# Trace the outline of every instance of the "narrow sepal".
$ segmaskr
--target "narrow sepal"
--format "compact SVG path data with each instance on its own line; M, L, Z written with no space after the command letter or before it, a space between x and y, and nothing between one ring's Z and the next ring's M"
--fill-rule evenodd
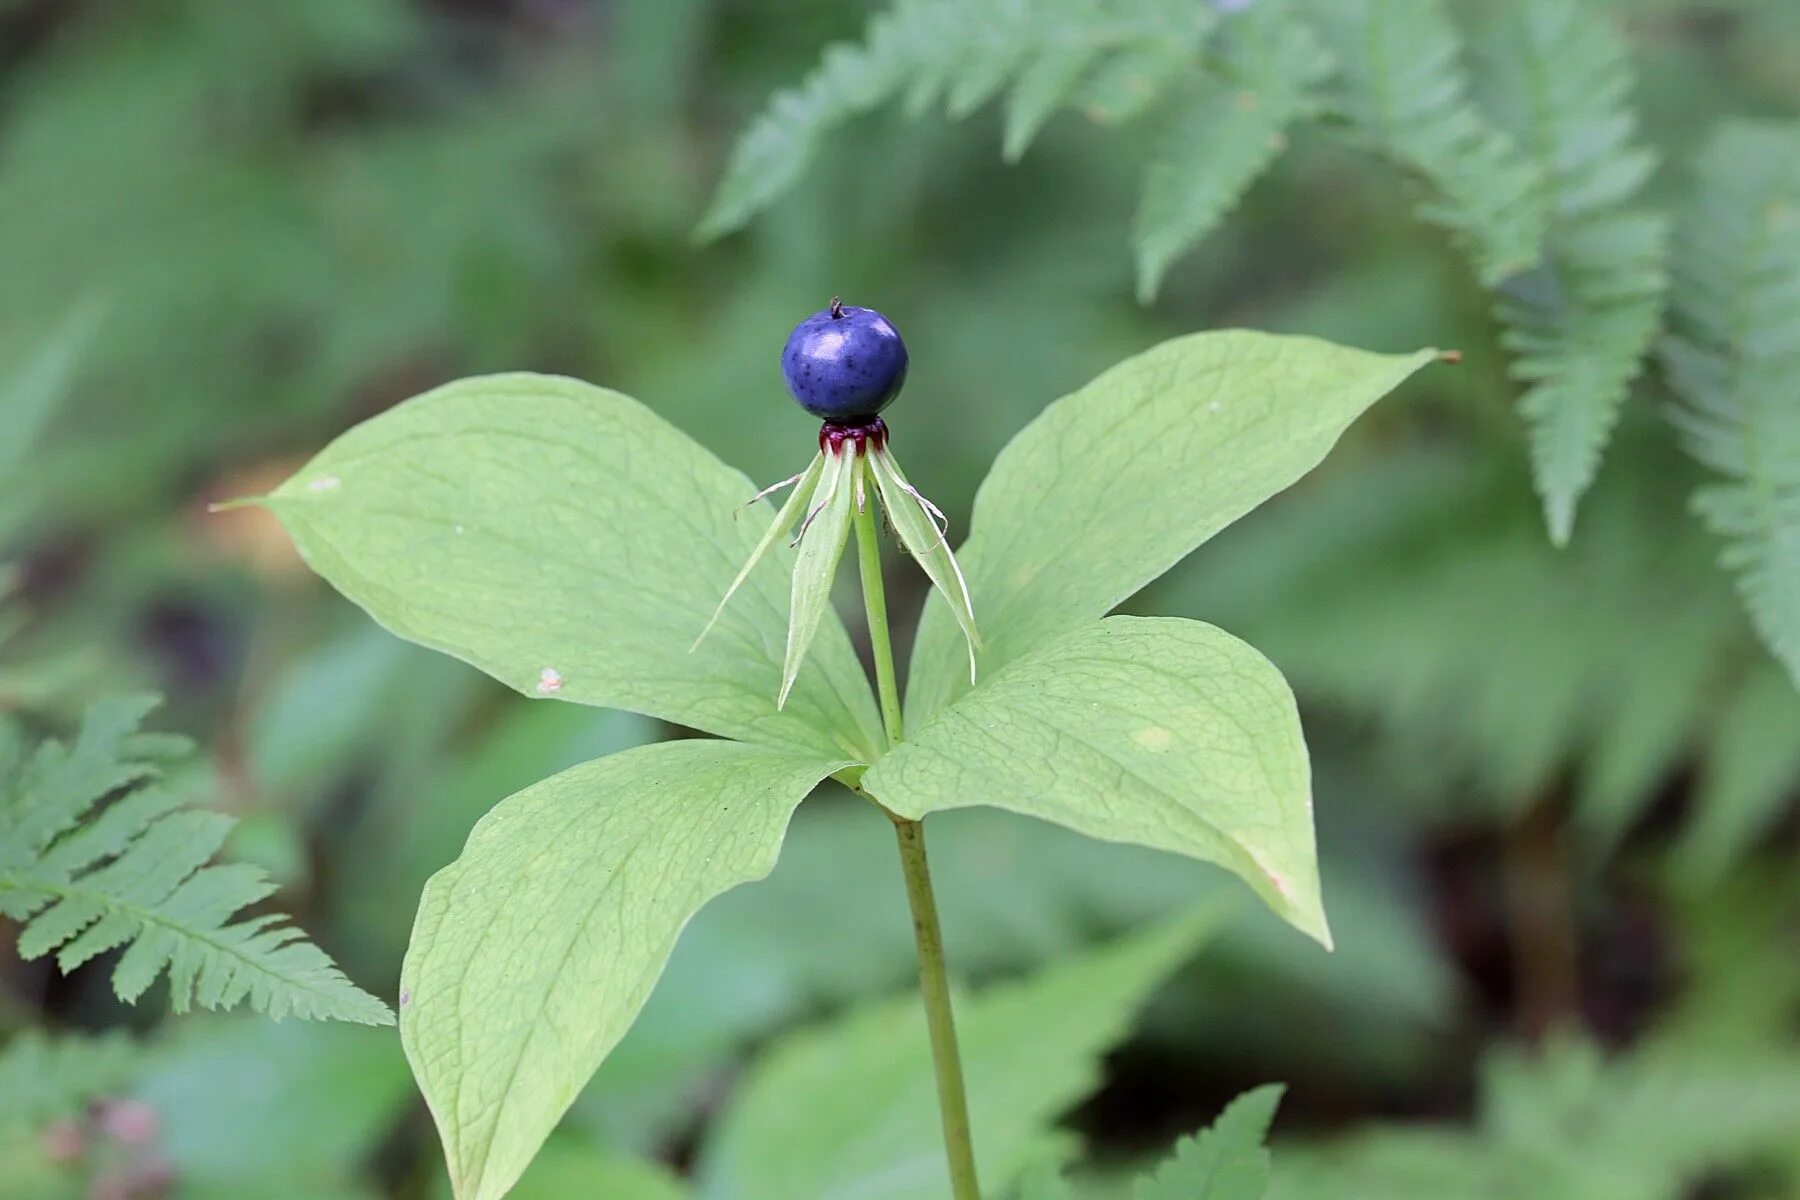
M729 601L763 557L785 531L791 530L814 496L825 466L825 456L821 453L815 457L806 470L787 482L794 483L794 490L778 511L772 522L719 602L712 615L690 648L690 653L700 645L717 622ZM751 505L785 484L779 484L760 493L750 501Z
M900 540L947 601L968 643L971 684L974 680L980 640L973 612L969 590L947 539L947 524L941 512L908 482L893 455L885 448L870 448L868 463L889 520Z
M831 454L821 454L821 475L816 486L817 502L803 523L793 572L788 634L778 708L783 707L830 601L833 580L849 533L854 488L853 477L860 459L847 449Z

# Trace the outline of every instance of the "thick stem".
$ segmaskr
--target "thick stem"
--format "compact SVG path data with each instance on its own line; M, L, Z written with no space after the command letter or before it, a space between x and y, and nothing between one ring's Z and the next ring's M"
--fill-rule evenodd
M954 1022L940 922L930 877L922 823L888 814L894 823L913 922L920 972L920 982L936 1079L945 1147L954 1200L980 1200L967 1100ZM861 505L854 513L866 614L876 668L877 690L889 745L900 742L903 728L873 510L874 488L865 463L858 463Z

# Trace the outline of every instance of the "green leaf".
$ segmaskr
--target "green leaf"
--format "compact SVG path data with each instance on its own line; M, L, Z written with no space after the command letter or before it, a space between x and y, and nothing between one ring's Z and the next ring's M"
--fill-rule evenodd
M704 643L693 646L734 575L758 545L758 523L735 512L754 491L748 480L631 398L574 380L519 374L464 380L422 395L347 432L265 501L286 525L307 562L383 624L403 637L460 657L525 694L637 711L711 732L805 753L865 760L882 735L868 684L839 620L826 616L810 669L801 674L784 709L777 707L789 610L785 555L771 555L753 570Z
M1196 35L1191 43L1173 38L1158 38L1124 50L1094 70L1081 84L1074 102L1095 124L1116 125L1138 117L1175 79L1196 67L1198 44L1216 21L1216 10L1185 7L1185 23Z
M706 241L740 228L794 185L830 134L856 117L897 98L906 114L918 118L941 97L950 118L962 120L1010 84L1003 145L1009 162L1021 156L1049 116L1067 101L1090 71L1108 76L1090 103L1099 115L1120 119L1147 104L1182 67L1190 66L1215 21L1212 10L1183 0L1138 0L1126 10L1095 0L901 0L870 20L861 42L837 42L824 49L818 66L793 88L778 93L741 136L695 236Z
M826 47L816 68L795 87L778 93L739 138L713 199L695 231L696 238L709 241L738 229L796 184L827 135L860 113L870 111L896 94L929 55L954 53L962 38L931 36L950 14L942 2L926 2L878 15L870 21L864 43L838 42Z
M243 864L208 865L234 822L222 813L184 808L178 797L155 786L165 758L186 748L183 741L136 730L154 701L139 696L101 701L90 707L73 748L48 740L29 758L0 738L0 914L20 921L19 954L30 960L53 952L65 973L106 951L127 946L112 974L119 998L133 1003L167 970L172 1008L180 1014L195 1004L220 1010L244 1003L271 1015L391 1025L394 1018L383 1003L348 981L328 956L277 912L233 922L234 915L276 891L261 869Z
M1302 337L1222 330L1176 338L1118 364L1081 389L1051 405L1004 449L976 497L970 535L958 553L983 630L981 670L984 677L1058 634L1086 625L1137 591L1207 539L1315 467L1350 422L1434 357L1435 351L1383 356ZM913 728L968 686L959 633L942 601L929 601L913 654L907 716Z
M893 811L916 820L933 811L987 804L1054 822L1090 836L1162 849L1219 864L1239 875L1281 916L1325 945L1331 944L1321 900L1312 826L1310 771L1294 699L1279 672L1252 647L1213 627L1179 618L1112 617L1063 636L1013 663L926 723L867 773L862 786Z
M1733 864L1744 856L1786 809L1800 780L1800 700L1789 677L1772 664L1754 673L1718 712L1713 739L1705 748L1695 795L1678 854L1680 870L1691 884L1715 886Z
M1510 141L1471 102L1459 37L1442 0L1313 0L1308 9L1337 53L1341 68L1333 88L1333 100L1366 142L1415 176L1425 190L1420 216L1451 231L1484 283L1493 285L1537 262L1547 218L1536 174Z
M1533 473L1553 542L1565 544L1572 533L1577 504L1598 474L1601 456L1657 331L1666 284L1667 219L1640 206L1640 191L1655 169L1655 154L1634 143L1636 122L1630 99L1633 80L1629 50L1609 11L1584 0L1517 0L1484 8L1488 28L1478 44L1486 52L1499 118L1539 177L1540 203L1549 214L1547 249L1537 268L1506 283L1495 306L1504 328L1501 342L1513 354L1512 375L1525 388L1518 405L1530 426Z
M1261 1200L1269 1185L1269 1160L1263 1142L1284 1089L1279 1085L1266 1085L1238 1097L1225 1109L1211 1127L1178 1143L1171 1157L1135 1186L1132 1200Z
M1205 237L1284 148L1287 126L1313 112L1312 86L1324 75L1330 62L1312 34L1278 8L1259 9L1237 16L1227 27L1232 37L1221 77L1197 81L1164 130L1160 149L1147 167L1133 234L1137 263L1137 295L1143 304L1154 300L1169 265Z
M573 768L509 797L477 824L460 859L434 876L423 895L402 976L401 1031L407 1054L439 1128L458 1200L498 1200L519 1177L574 1097L630 1025L660 974L683 925L707 900L741 882L761 878L773 865L790 813L819 780L847 763L791 755L733 743L699 740L644 746Z
M1734 1052L1670 1053L1670 1046L1652 1046L1609 1060L1590 1042L1565 1037L1551 1040L1534 1053L1504 1047L1482 1063L1474 1129L1435 1122L1376 1126L1319 1149L1286 1146L1275 1162L1273 1197L1282 1200L1384 1200L1413 1196L1469 1200L1528 1197L1534 1200L1681 1200L1719 1171L1745 1167L1791 1148L1800 1112L1800 1064L1787 1048L1753 1058Z
M1800 127L1800 123L1772 124L1741 122L1726 125L1713 137L1697 163L1698 191L1682 222L1676 262L1673 331L1662 347L1668 378L1687 403L1672 413L1691 454L1721 477L1695 494L1694 507L1710 530L1728 540L1721 560L1734 571L1751 621L1796 685L1800 687L1800 333Z
M705 1149L701 1165L702 1194L715 1200L762 1200L766 1197L857 1197L861 1200L940 1200L949 1193L923 1012L915 996L907 996L788 1037L759 1060ZM1127 1033L1132 1016L1159 984L1217 927L1219 909L1160 925L1017 983L996 986L957 1002L957 1022L983 1188L999 1195L1035 1160L1051 1123L1098 1083L1101 1055Z
M817 489L815 505L804 521L799 536L799 550L792 570L790 615L777 707L784 706L826 613L831 611L831 593L848 535L853 505L861 491L859 456L846 451L821 456L825 459Z
M1050 49L1023 71L1009 96L1006 107L1002 155L1005 162L1014 163L1022 158L1048 119L1065 100L1100 53L1100 47L1091 43L1074 43Z

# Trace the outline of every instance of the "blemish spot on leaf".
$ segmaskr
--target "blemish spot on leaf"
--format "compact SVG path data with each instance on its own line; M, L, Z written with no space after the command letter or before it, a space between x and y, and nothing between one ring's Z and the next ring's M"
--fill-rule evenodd
M1291 884L1286 874L1279 869L1269 865L1262 854L1252 848L1249 855L1277 892L1284 897L1291 898L1293 894ZM1310 804L1310 794L1308 800Z
M342 480L336 476L322 476L309 482L307 486L310 491L317 493L333 490L341 486Z
M1215 400L1208 403L1208 410L1211 412L1216 413L1220 411L1221 406L1219 401Z
M563 685L563 677L556 669L549 667L544 667L540 673L537 690L541 694L553 694L561 689Z
M402 989L398 998L398 1006L403 1009L407 1007L410 1003L411 997L410 989Z
M1167 751L1174 744L1174 737L1171 731L1161 726L1151 725L1135 731L1130 735L1133 742L1147 750L1158 753Z

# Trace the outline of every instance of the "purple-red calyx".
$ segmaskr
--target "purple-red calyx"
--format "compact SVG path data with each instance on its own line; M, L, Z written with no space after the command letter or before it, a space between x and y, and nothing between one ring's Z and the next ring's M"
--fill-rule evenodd
M846 423L827 421L822 424L819 434L819 448L823 452L837 456L848 445L857 456L862 456L869 448L879 451L885 448L888 438L888 428L880 416Z

